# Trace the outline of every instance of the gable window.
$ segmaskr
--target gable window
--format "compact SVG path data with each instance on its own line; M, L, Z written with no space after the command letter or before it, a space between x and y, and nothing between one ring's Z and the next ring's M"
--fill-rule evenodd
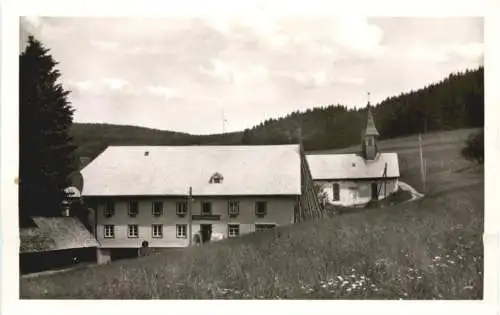
M267 203L263 201L259 201L257 202L256 203L255 212L256 216L262 217L266 215L267 213Z
M152 227L152 237L155 238L162 238L163 236L163 225L161 224L153 224Z
M237 216L239 213L239 202L234 200L230 200L228 203L228 212L231 217Z
M176 237L179 238L185 239L187 236L187 225L185 224L180 224L176 225Z
M128 238L138 238L138 225L128 225Z
M340 199L340 185L338 183L334 183L333 186L333 200L335 201L339 201Z
M114 215L115 211L115 205L114 201L110 200L106 200L104 206L104 216L107 218L111 217Z
M228 237L234 237L239 236L240 229L240 225L238 224L228 224Z
M205 201L203 202L202 203L202 215L208 215L212 214L212 206L210 202Z
M114 238L115 233L114 232L114 225L104 225L104 238Z
M176 214L181 217L184 217L186 215L187 211L187 203L185 202L178 202L176 205Z
M274 228L277 225L273 224L255 224L255 231L263 231Z
M211 184L218 184L222 183L223 179L224 179L221 173L216 172L210 177L209 182Z
M153 203L153 207L152 212L153 210L153 216L158 217L162 215L163 213L163 202L159 201L154 201Z
M138 205L138 201L131 201L129 202L128 211L128 215L131 217L137 217L139 210Z

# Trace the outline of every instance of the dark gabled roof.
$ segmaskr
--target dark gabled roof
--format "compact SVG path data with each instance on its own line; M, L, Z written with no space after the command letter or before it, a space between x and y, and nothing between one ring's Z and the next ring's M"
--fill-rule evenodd
M20 230L20 252L24 253L50 251L76 248L97 247L100 245L95 238L84 226L79 219L72 217L33 217L32 219L37 227L24 228Z

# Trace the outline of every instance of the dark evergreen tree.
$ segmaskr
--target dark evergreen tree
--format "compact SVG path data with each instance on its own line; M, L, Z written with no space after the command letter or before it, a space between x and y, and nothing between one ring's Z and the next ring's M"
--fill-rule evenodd
M31 35L25 51L20 54L19 91L19 123L20 159L19 207L20 221L24 222L30 216L61 216L63 202L67 197L64 189L70 185L70 175L77 167L77 162L73 152L75 148L71 143L69 132L73 117L73 110L67 98L69 92L64 90L62 84L58 80L60 73L55 67L57 63L42 44Z

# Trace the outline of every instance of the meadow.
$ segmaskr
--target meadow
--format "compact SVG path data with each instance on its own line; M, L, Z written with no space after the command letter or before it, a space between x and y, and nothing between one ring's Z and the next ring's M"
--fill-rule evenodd
M416 201L383 208L368 209L325 218L316 222L307 222L243 236L171 253L162 253L134 260L117 261L106 265L35 278L21 278L20 283L20 298L119 299L386 299L481 299L483 295L483 248L482 243L484 208L484 168L462 159L460 150L471 129L422 135L427 171L425 197ZM423 190L419 166L417 136L381 141L381 150L399 152L402 180L419 190ZM357 148L346 148L343 153Z

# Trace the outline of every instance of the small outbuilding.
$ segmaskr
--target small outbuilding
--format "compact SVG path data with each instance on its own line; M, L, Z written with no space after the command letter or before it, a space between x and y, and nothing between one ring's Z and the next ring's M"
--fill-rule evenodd
M22 228L20 231L20 273L25 274L69 267L81 262L96 262L96 254L99 244L96 239L91 233L81 222L77 217L32 217L33 226L28 228Z

